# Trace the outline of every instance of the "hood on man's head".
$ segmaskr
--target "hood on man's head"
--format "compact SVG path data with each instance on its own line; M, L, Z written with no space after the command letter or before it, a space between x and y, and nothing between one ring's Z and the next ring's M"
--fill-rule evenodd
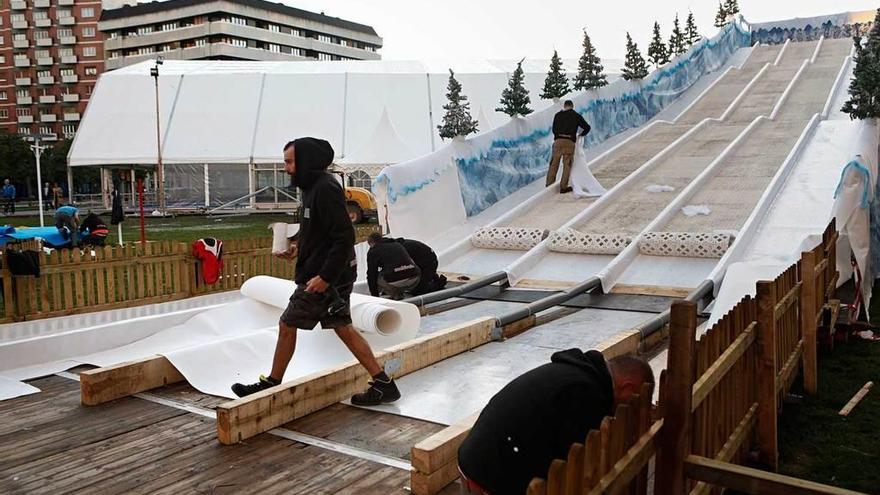
M296 170L291 179L291 185L305 189L309 188L326 169L332 164L334 156L334 150L328 141L316 138L309 137L301 138L295 140L293 145L296 165Z

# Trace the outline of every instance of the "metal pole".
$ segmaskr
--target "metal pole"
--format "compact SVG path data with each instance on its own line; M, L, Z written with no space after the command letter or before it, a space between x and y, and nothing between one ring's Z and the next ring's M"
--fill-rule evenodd
M44 209L42 191L41 162L41 153L42 149L38 136L35 140L35 143L32 147L35 153L36 159L37 182L37 186L40 223L41 228L45 226L44 219Z
M146 241L145 230L144 207L144 192L143 179L138 178L137 183L138 191L140 214L140 236L141 244L142 248L145 248Z
M157 172L158 194L158 205L160 211L164 217L166 206L164 180L164 171L162 157L161 141L160 116L158 73L158 63L153 73L155 84L156 118L157 155Z

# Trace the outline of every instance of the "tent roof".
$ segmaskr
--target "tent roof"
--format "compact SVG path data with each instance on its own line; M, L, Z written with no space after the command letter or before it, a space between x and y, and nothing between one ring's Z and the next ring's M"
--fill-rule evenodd
M402 162L413 158L417 156L402 140L396 130L390 118L386 107L383 107L382 114L372 133L368 139L350 155L346 156L341 162L345 164L389 164Z

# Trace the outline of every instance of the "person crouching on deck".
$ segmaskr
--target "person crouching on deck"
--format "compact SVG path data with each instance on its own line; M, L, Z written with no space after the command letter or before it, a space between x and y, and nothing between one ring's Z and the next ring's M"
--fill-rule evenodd
M392 402L401 397L396 384L381 368L368 343L352 325L350 306L350 297L357 274L355 251L355 231L347 212L343 188L327 170L334 157L334 151L328 141L306 137L287 143L284 148L284 169L292 178L292 184L302 190L300 213L300 230L291 250L279 256L290 259L296 258L296 289L279 321L279 332L270 375L260 377L259 381L248 385L237 383L232 386L233 392L240 398L280 384L295 350L297 329L313 329L319 322L324 329L333 328L337 335L373 378L367 391L352 396L351 402L356 405L373 405Z

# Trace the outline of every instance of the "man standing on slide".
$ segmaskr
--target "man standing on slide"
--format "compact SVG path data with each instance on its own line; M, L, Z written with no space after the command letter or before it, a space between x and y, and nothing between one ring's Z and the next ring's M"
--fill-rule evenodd
M300 227L297 239L290 251L280 256L289 259L296 258L296 289L279 321L279 332L270 376L261 376L257 383L247 385L237 383L231 388L240 398L280 384L295 350L297 329L312 330L319 322L324 329L333 328L337 335L373 378L365 392L354 395L351 400L354 405L375 405L396 401L400 394L393 380L382 370L366 340L353 328L350 310L350 297L357 274L355 252L355 231L347 212L343 188L327 170L335 155L331 146L326 140L306 137L287 143L284 148L285 172L292 176L292 185L301 188Z

